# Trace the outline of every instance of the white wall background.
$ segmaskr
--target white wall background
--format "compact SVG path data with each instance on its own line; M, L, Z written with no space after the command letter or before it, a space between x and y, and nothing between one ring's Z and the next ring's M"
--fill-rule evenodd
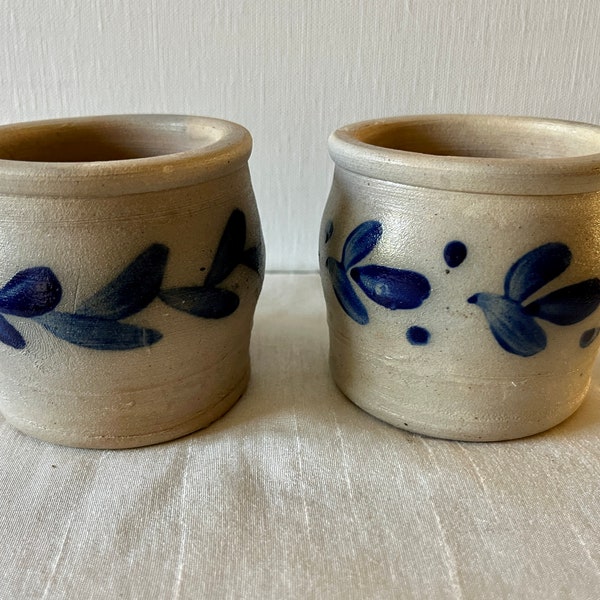
M0 122L7 122L64 116L136 112L168 112L202 114L234 120L249 128L256 142L251 167L267 244L269 270L310 270L316 268L316 251L320 214L327 195L332 167L326 151L326 137L335 127L358 120L389 115L440 112L467 112L541 115L600 123L600 2L594 0L105 0L0 0Z

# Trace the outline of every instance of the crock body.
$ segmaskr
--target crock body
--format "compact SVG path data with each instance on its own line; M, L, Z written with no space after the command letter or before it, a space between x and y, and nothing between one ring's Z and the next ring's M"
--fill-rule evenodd
M463 131L457 137L459 158L388 148L393 142L402 148L404 133L397 123L411 123L410 117L350 126L339 140L334 133L330 145L336 165L331 192L324 212L320 244L320 265L330 333L330 364L333 378L345 395L368 412L399 427L427 435L462 440L499 440L527 436L555 426L571 414L585 398L598 345L600 286L600 193L600 182L589 176L579 190L567 172L562 181L533 188L520 164L526 159L473 158ZM438 127L470 128L476 143L507 122L518 131L519 119L475 118L450 116L431 118ZM387 143L382 161L373 168L372 148L360 138L376 126ZM486 171L484 161L516 172L499 183L499 173ZM541 120L520 120L526 133ZM412 120L427 124L427 116ZM402 154L410 154L408 167Z
M215 120L190 117L136 116L53 121L40 124L35 138L51 145L41 159L16 161L20 169L30 166L36 179L24 183L22 178L0 175L0 245L4 257L0 264L0 312L3 324L0 351L0 409L9 423L26 433L53 442L80 447L119 448L145 445L169 440L204 427L226 412L245 390L249 377L249 342L255 305L261 288L263 267L261 230L247 166L250 138L242 127ZM111 153L99 160L49 162L52 151L60 158L64 145L56 137L64 127L78 130L71 137L83 136L83 146L90 147L90 133L127 148L127 139L138 135L134 157L111 159ZM145 130L170 146L166 154L161 147L146 148ZM207 129L221 131L213 138L198 141L199 132ZM4 137L0 127L0 160L4 138L19 134L17 125ZM178 148L185 138L188 148Z

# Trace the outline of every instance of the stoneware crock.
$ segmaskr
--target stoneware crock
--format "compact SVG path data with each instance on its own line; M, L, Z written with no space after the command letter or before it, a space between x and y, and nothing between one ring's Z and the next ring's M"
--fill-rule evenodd
M123 115L33 122L0 127L0 409L8 422L22 431L48 441L80 447L121 448L155 444L203 428L228 410L244 391L249 380L249 341L255 305L261 288L263 268L262 237L247 164L251 148L251 135L240 125L211 118L162 115Z
M320 245L320 264L330 332L330 368L336 384L351 400L372 414L399 427L422 434L460 440L501 440L531 435L558 424L574 412L586 396L600 336L600 127L572 122L512 117L444 115L394 118L358 123L340 129L331 135L328 146L336 167L331 192L324 213Z

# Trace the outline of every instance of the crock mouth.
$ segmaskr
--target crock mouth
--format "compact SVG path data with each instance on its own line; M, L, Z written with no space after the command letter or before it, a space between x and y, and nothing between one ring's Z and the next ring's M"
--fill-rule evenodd
M420 187L466 192L517 195L556 195L600 191L600 126L569 121L528 117L447 114L395 117L360 122L337 129L329 138L330 154L337 166L356 173L378 179Z
M242 126L228 121L205 117L181 115L137 114L66 118L13 124L0 126L0 193L36 196L111 196L147 192L176 187L184 187L223 176L244 166L251 152L252 142L249 132Z

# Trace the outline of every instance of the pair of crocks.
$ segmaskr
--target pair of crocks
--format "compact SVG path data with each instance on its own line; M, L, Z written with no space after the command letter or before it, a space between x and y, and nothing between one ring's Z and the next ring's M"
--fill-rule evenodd
M342 391L363 409L402 428L430 435L465 440L497 440L531 435L561 422L579 406L587 391L599 341L600 265L600 128L583 124L527 118L446 115L387 119L343 127L330 137L330 151L336 165L332 189L324 214L320 245L320 266L329 322L331 374ZM202 428L223 414L242 394L249 380L249 336L264 269L263 242L247 164L251 148L250 134L239 125L210 118L150 115L81 118L11 125L0 128L0 359L0 408L7 421L32 436L67 445L104 448L132 447L165 441Z

